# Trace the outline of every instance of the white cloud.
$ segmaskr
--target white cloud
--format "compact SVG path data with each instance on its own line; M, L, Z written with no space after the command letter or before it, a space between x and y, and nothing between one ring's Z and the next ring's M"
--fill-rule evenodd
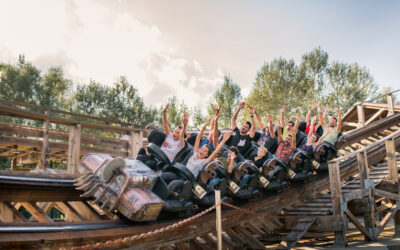
M134 84L145 99L145 104L160 104L167 98L175 95L191 106L203 104L206 97L210 97L217 87L215 83L222 82L222 72L219 68L214 71L204 71L199 62L192 58L184 58L177 56L179 49L163 40L163 33L156 25L145 25L141 23L131 15L118 12L111 7L105 7L92 0L82 1L61 1L44 0L40 1L0 1L0 61L15 61L19 54L25 54L27 60L31 61L41 69L46 70L52 66L62 66L68 76L80 83L87 83L90 79L94 79L104 84L110 84L121 75L127 76L129 81Z

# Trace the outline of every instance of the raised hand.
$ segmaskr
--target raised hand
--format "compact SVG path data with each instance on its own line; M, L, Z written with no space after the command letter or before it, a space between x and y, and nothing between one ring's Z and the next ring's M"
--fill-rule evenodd
M245 105L245 102L244 101L239 104L239 109L243 109Z
M338 114L341 114L341 112L338 108L335 112Z
M312 110L314 110L317 106L317 104L315 103L313 103L311 109Z
M223 138L224 141L226 141L230 138L231 134L231 131L229 130L227 130L224 135Z
M299 112L296 116L296 120L299 121L300 121L301 117L301 114Z
M330 108L328 105L325 109L325 112L327 112L331 109Z
M185 113L182 118L182 122L184 126L185 124L185 127L188 123L189 118L188 114Z
M311 124L315 125L317 121L317 117L315 116L314 116L311 121Z
M283 113L287 112L286 111L286 106L282 106L281 111Z
M163 112L166 112L170 105L169 102L168 104L166 104L165 108L164 106Z
M276 121L276 126L279 127L281 126L280 123L279 119L276 119L275 123Z
M203 127L207 127L210 123L212 119L210 118L204 123Z
M269 122L272 122L273 120L273 118L271 114L267 114L267 118Z
M251 117L252 116L253 116L255 111L254 107L250 106L248 111Z

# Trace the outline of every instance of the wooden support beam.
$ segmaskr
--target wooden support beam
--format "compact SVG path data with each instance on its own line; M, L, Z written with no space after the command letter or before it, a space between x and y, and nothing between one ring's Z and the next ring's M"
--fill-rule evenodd
M388 94L387 96L388 108L388 114L387 116L393 115L394 113L394 104L392 94Z
M75 201L71 202L68 202L82 217L89 221L97 221L101 220L101 218L97 212L89 205L85 202Z
M132 125L132 130L130 133L129 138L129 142L128 157L132 158L136 158L137 154L139 150L143 145L143 132L142 130L138 131L133 131L134 127L134 125Z
M57 208L58 209L62 212L63 212L67 221L71 221L75 222L86 221L86 219L78 213L76 209L73 207L67 202L56 202L55 204Z
M385 216L380 223L378 227L377 234L378 235L382 232L389 221L395 216L398 211L397 207L395 204Z
M190 249L200 250L204 250L209 249L205 247L200 241L195 238L194 238L190 240L189 243Z
M81 128L81 124L77 124L70 126L69 140L68 145L68 154L67 173L70 174L75 174L78 172L77 167L79 163L80 158Z
M360 128L364 126L365 124L365 118L364 109L362 104L358 104L360 105L357 105L357 110L358 120L358 124L357 128Z
M364 224L366 229L371 237L367 237L366 240L376 240L375 217L375 202L374 198L371 193L367 196L368 203L368 207L366 210L368 211L363 214L364 218ZM357 158L361 188L364 189L370 188L367 184L369 185L368 162L367 154L365 150L364 151L357 153Z
M371 123L376 119L379 118L379 117L382 113L386 111L386 109L384 108L382 108L378 111L371 117L365 122L365 125L367 125Z
M235 232L232 228L228 228L223 230L232 238L235 243L236 241L236 244L241 244L238 246L244 246L246 243L242 237Z
M370 235L369 231L366 230L357 219L349 210L346 210L345 212L350 220L363 235L370 240L373 240L372 236Z
M398 176L399 178L398 171L396 160L396 152L394 138L392 138L385 141L386 151L386 156L388 167L389 172L389 176L388 176L390 180L395 180L393 181L398 182Z
M352 200L357 199L363 198L371 194L371 190L369 189L358 189L360 190L355 190L345 194L343 194L343 200L344 202L348 202Z
M49 146L49 123L50 123L48 119L44 120L43 130L42 147L40 162L40 168L46 170L48 166L48 162L47 159L49 155L50 151ZM45 112L45 115L49 115L49 111L47 109Z
M42 222L53 223L55 222L41 209L37 206L35 202L21 202L21 205L35 218L38 222Z
M243 235L244 237L244 239L250 248L255 249L265 249L265 245L262 243L255 237L242 227L241 226L237 226L232 229L234 230L238 233Z
M339 163L337 162L329 162L328 164L329 172L329 176L331 195L332 205L333 211L333 215L339 215L340 219L343 223L343 228L339 231L335 231L335 239L334 246L337 247L343 247L347 246L347 242L345 234L345 231L344 214L341 207L341 191L340 174Z

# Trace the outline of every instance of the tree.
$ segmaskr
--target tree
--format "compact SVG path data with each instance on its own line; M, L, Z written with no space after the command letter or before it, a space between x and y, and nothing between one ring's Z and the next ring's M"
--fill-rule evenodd
M201 110L200 107L197 106L193 108L191 112L191 117L192 125L195 127L199 127L204 124L205 120L206 122L206 117L203 115Z
M269 63L265 63L257 74L255 81L249 95L246 99L247 103L255 107L259 114L263 116L267 113L278 115L281 106L287 106L287 118L294 117L295 113L302 113L304 116L314 102L330 106L332 108L338 108L345 111L356 102L362 102L376 95L377 87L375 81L366 68L362 68L356 63L350 64L335 62L329 63L328 58L328 54L320 48L317 48L312 51L304 54L298 67L293 60L288 60L283 58L275 59Z
M2 63L0 65L1 76L0 77L0 98L3 99L37 105L38 103L37 93L41 79L40 70L38 69L30 63L25 61L25 57L22 55L20 55L17 65L6 64Z
M61 67L51 67L48 71L43 77L38 87L38 102L40 106L45 107L59 109L70 110L70 106L71 104L69 98L72 82L69 80L64 78L64 74Z
M230 128L231 124L231 119L237 108L242 98L241 93L241 89L238 84L234 82L229 76L225 76L223 84L215 91L214 95L210 101L208 108L208 115L213 116L215 111L219 104L221 104L221 114L219 120L219 128Z

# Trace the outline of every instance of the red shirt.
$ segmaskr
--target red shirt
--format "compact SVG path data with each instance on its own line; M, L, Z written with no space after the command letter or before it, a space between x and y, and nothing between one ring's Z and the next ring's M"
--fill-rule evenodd
M305 130L305 134L309 134L310 130L310 124L308 124ZM316 132L316 126L314 126L314 130L311 132L314 133Z
M289 159L290 157L294 152L293 148L292 150L292 145L290 144L286 146L284 142L285 141L281 141L278 145L277 151L276 152L276 156L283 160L284 162L289 163Z

